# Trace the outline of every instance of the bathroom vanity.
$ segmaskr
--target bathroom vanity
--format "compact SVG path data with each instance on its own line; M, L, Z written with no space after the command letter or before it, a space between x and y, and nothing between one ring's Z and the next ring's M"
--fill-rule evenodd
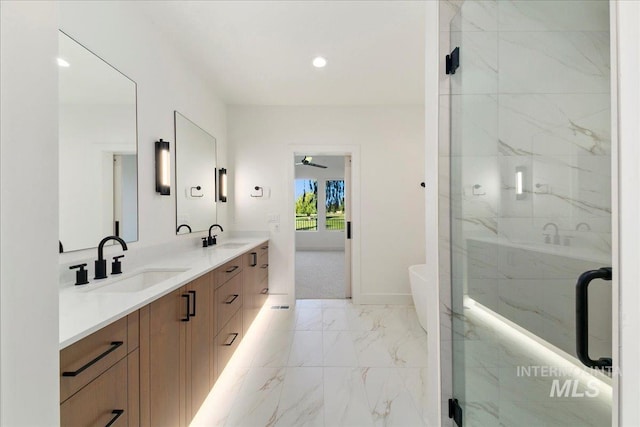
M246 238L241 242L224 243L214 248L192 249L122 277L88 285L63 288L60 293L61 316L60 325L60 376L61 425L164 426L185 426L189 424L232 356L249 327L268 297L268 240L256 238ZM156 276L156 282L149 286L139 283L125 287L141 274L150 279Z

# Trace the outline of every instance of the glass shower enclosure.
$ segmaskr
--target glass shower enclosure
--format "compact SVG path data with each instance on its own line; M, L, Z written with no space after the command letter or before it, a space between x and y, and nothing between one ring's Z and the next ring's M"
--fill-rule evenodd
M450 77L450 157L453 396L449 411L459 426L611 426L612 373L608 366L612 355L611 252L611 124L609 2L597 0L543 1L483 1L465 0L450 24L450 50L459 47L460 66ZM600 367L587 367L590 361L600 363ZM578 277L589 272L578 287Z

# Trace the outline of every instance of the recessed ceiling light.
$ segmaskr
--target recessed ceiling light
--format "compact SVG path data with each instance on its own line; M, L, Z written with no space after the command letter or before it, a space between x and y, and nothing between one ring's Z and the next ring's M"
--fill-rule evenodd
M69 67L70 65L67 61L61 58L57 58L57 64L61 67Z
M317 68L322 68L326 66L327 62L327 61L324 57L320 56L318 56L313 59L313 65Z

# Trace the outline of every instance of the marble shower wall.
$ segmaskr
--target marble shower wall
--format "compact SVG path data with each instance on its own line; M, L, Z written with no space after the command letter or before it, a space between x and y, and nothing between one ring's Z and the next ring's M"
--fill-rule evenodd
M543 231L543 226L550 222L557 224L560 245L585 247L599 254L608 254L611 248L610 194L611 154L609 76L609 25L608 2L599 0L569 1L468 1L462 4L460 11L450 22L450 48L461 46L461 68L450 80L451 136L453 214L460 222L460 233L467 237L490 237L511 242L536 244L545 243L546 233L555 242L555 230ZM515 168L523 170L524 197L515 198ZM588 224L576 230L581 222Z

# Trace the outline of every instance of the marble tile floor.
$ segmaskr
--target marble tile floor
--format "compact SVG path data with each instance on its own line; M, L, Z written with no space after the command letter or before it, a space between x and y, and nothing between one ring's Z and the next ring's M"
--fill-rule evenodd
M427 336L419 324L413 306L355 306L348 300L307 300L297 300L296 308L276 310L267 305L262 310L191 425L196 426L393 426L426 426Z

